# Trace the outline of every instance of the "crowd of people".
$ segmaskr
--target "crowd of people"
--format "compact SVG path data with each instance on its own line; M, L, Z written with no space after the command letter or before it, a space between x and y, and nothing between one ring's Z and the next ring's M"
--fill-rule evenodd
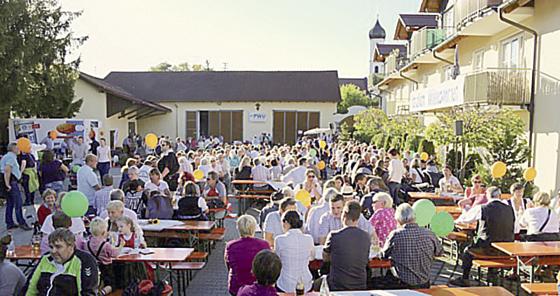
M277 291L319 290L325 280L331 290L364 290L370 288L429 288L432 262L442 253L442 242L428 228L417 226L413 209L407 202L410 191L430 190L464 196L457 202L464 212L458 220L465 223L478 222L477 239L467 250L478 249L491 252L490 243L498 241L513 241L516 237L529 240L555 240L559 233L558 198L552 200L547 193L539 192L530 200L523 197L524 183L511 186L511 198L503 201L498 187L485 187L479 174L472 177L472 186L465 189L449 166L440 166L434 156L424 160L419 153L379 149L371 145L303 137L294 145L272 145L268 142L226 144L219 138L174 140L162 136L154 149L147 148L140 137L131 135L122 142L126 154L119 185L109 173L116 161L105 140L83 142L82 137L68 141L72 157L72 166L79 165L75 173L77 190L86 196L89 206L84 217L69 217L61 209L70 168L51 150L42 151L40 161L31 153L21 153L15 143L8 144L8 152L0 161L2 195L7 199L5 220L9 230L17 227L32 230L22 213L22 204L34 204L36 192L41 192L41 203L37 209L37 226L42 237L41 250L43 256L30 280L24 285L10 265L0 265L0 270L9 270L12 291L27 290L29 295L58 295L59 291L81 291L82 295L107 294L118 288L123 288L134 279L149 277L150 267L142 264L112 262L122 248L139 248L147 245L137 219L209 220L209 209L227 209L230 202L228 195L237 189L232 180L255 180L252 190L273 191L267 204L254 203L260 215L242 215L236 220L240 238L227 243L224 256L229 273L228 288L231 295L275 295ZM393 268L386 276L374 275L368 267L370 254L391 260ZM468 285L473 257L466 251L463 256L463 277L453 280L456 285ZM319 270L310 270L309 263L319 257L323 262ZM298 198L298 191L307 191L311 199L309 205ZM262 229L262 239L256 237L257 229ZM25 173L30 168L36 170L36 175Z

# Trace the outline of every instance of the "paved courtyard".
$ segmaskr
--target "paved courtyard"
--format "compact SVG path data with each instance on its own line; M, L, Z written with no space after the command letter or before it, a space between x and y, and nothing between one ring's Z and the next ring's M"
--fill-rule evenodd
M227 270L225 265L223 256L226 242L238 238L239 236L236 228L234 219L226 219L224 224L226 229L224 242L218 242L212 252L204 269L195 273L194 278L187 289L187 295L217 295L221 296L230 294L227 291ZM449 262L436 261L432 269L432 280L435 285L446 285L454 267L453 262ZM20 229L14 229L13 234L15 239L16 245L23 245L30 244L32 231L23 231ZM31 206L24 207L24 215L30 223L35 220L36 212L40 198L37 196L35 207ZM0 206L0 235L4 235L7 233L6 226L4 222L5 206ZM119 184L120 174L117 169L112 169L111 172L115 179L115 184ZM509 290L515 292L514 286L508 281L505 285ZM237 208L236 201L232 200L233 208ZM259 232L258 236L262 236Z

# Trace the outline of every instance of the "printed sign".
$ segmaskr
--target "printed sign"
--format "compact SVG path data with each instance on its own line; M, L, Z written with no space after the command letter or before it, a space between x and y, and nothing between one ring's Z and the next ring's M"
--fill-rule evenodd
M410 111L413 112L423 111L455 106L460 105L464 103L464 76L459 76L454 80L449 80L444 82L437 87L427 88L417 90L411 93L410 100Z
M266 122L267 120L267 114L262 112L250 112L248 116L249 120L249 122Z

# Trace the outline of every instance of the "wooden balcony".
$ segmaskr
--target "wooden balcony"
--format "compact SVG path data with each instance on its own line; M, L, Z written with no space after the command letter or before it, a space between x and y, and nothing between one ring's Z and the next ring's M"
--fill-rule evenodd
M427 28L425 27L413 33L411 40L410 55L413 62L419 56L433 48L445 40L446 32L444 28Z
M396 72L405 66L409 61L409 59L405 57L399 57L397 53L392 53L386 58L385 69L385 76L391 75L392 74Z
M507 69L503 68L499 69L495 68L473 73L465 75L464 96L464 104L481 104L504 105L525 105L530 103L531 69Z

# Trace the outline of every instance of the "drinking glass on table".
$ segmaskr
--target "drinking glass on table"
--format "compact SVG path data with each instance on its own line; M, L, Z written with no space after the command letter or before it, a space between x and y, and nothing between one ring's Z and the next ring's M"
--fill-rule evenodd
M32 237L32 250L35 252L40 252L40 250L41 236L38 234L34 234Z

